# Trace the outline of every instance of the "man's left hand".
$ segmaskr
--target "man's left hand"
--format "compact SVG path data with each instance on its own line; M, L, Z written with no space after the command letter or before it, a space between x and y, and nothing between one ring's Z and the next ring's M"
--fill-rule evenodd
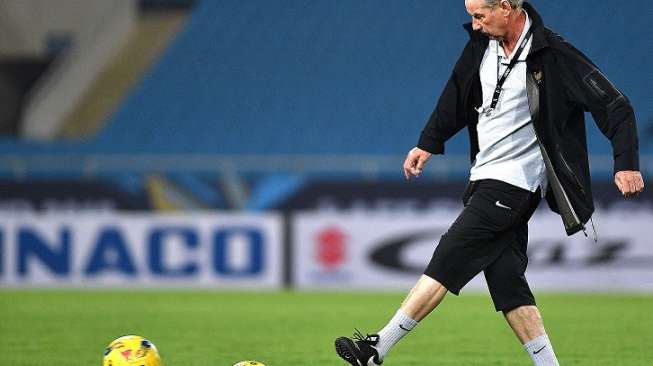
M625 198L631 198L636 197L642 192L644 188L644 184L642 176L639 171L620 171L615 174L615 183L618 188Z

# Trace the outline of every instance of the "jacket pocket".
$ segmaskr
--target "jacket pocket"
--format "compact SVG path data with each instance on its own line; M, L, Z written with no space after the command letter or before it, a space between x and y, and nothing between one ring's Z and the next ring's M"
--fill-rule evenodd
M595 69L583 78L584 83L593 94L596 100L605 105L609 104L621 95L621 94L614 86L600 71Z

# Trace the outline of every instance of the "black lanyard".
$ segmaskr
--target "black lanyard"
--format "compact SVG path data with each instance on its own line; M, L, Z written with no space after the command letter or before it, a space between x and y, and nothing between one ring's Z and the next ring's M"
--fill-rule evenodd
M481 113L485 113L489 117L496 107L500 97L502 90L504 84L509 75L514 67L518 61L521 54L525 48L532 34L532 26L528 31L521 43L514 56L504 72L501 78L497 82L495 90L493 94L492 101L490 106L483 109ZM497 59L497 72L499 69L500 61L501 60ZM498 77L498 71L497 74Z

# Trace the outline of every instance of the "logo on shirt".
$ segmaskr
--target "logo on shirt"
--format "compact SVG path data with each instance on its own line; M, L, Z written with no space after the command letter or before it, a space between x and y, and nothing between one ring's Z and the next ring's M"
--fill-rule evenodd
M543 72L540 70L538 70L533 72L533 76L538 85L541 84L541 83L543 79Z

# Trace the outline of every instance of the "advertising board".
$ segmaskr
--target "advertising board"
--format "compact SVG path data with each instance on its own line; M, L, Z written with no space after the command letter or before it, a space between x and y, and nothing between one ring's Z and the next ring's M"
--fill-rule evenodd
M0 286L7 287L40 286L116 286L279 287L282 282L282 228L280 216L272 215L195 214L175 215L139 214L86 214L6 215L0 219Z
M440 238L457 216L458 210L442 210L431 214L371 214L307 213L296 215L294 221L295 259L294 276L295 284L301 288L407 289L411 287L427 265ZM547 210L539 210L532 219L529 228L529 263L527 278L535 290L618 290L653 291L653 210L615 210L596 212L594 220L599 242L594 242L592 225L588 224L588 238L581 233L566 237L560 217ZM464 289L486 289L484 278L480 274Z

